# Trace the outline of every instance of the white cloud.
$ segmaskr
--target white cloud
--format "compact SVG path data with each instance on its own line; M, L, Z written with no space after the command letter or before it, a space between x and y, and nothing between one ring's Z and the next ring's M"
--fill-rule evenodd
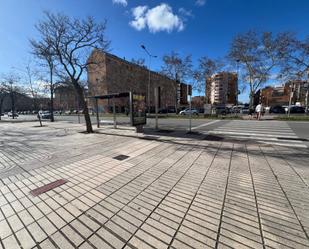
M128 3L127 0L112 0L113 4L119 4L125 7L129 4Z
M178 12L182 15L188 17L193 17L192 10L188 10L184 8L180 7L182 8L179 8Z
M135 28L135 29L140 30L144 29L146 26L146 20L145 15L148 8L147 6L139 6L137 7L132 9L132 13L134 17L134 20L130 22L130 25Z
M195 5L200 6L204 6L206 4L206 0L196 0L195 3Z
M132 9L132 13L134 20L130 22L130 25L137 30L141 30L148 27L151 33L155 33L161 31L171 32L174 30L181 31L184 29L184 25L183 21L180 17L173 13L172 8L167 4L163 3L151 9L146 6L139 6Z

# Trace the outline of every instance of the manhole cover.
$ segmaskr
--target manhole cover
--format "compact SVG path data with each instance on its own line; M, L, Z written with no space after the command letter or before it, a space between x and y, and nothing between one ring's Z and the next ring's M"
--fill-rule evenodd
M130 157L129 156L123 155L119 155L114 157L113 158L113 159L120 160L121 161L126 159Z
M37 196L46 192L62 185L68 182L68 181L64 179L60 179L60 180L55 181L43 186L30 191L30 192L33 196Z

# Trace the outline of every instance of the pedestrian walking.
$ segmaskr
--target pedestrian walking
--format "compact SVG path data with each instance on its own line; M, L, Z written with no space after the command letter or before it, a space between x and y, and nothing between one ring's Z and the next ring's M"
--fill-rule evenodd
M262 109L262 105L260 104L258 104L255 109L256 115L257 115L257 119L260 120L261 118Z

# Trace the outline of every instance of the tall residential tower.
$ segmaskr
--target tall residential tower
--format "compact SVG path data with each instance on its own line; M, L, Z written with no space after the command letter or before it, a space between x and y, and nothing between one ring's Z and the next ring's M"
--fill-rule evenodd
M221 72L216 74L215 74L210 77L206 80L206 101L208 104L219 105L233 105L237 104L238 94L238 77L236 73L226 72Z

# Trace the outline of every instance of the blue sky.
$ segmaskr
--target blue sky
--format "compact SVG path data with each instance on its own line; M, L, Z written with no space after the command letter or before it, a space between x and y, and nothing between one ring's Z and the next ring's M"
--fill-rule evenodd
M59 11L71 16L80 17L91 15L95 17L98 22L107 19L107 35L111 42L111 52L120 57L130 60L134 58L147 58L144 51L140 48L140 44L144 44L153 54L159 56L152 62L152 69L159 70L161 66L161 59L163 55L173 50L183 55L191 54L195 63L199 57L207 55L212 58L216 58L225 56L229 48L232 38L238 33L253 29L277 32L284 31L294 31L302 38L309 35L309 0L303 0L172 0L168 1L144 0L0 0L0 74L9 71L13 67L21 67L30 57L28 39L36 36L34 25L42 16L43 10ZM246 96L242 95L239 100L247 100Z

